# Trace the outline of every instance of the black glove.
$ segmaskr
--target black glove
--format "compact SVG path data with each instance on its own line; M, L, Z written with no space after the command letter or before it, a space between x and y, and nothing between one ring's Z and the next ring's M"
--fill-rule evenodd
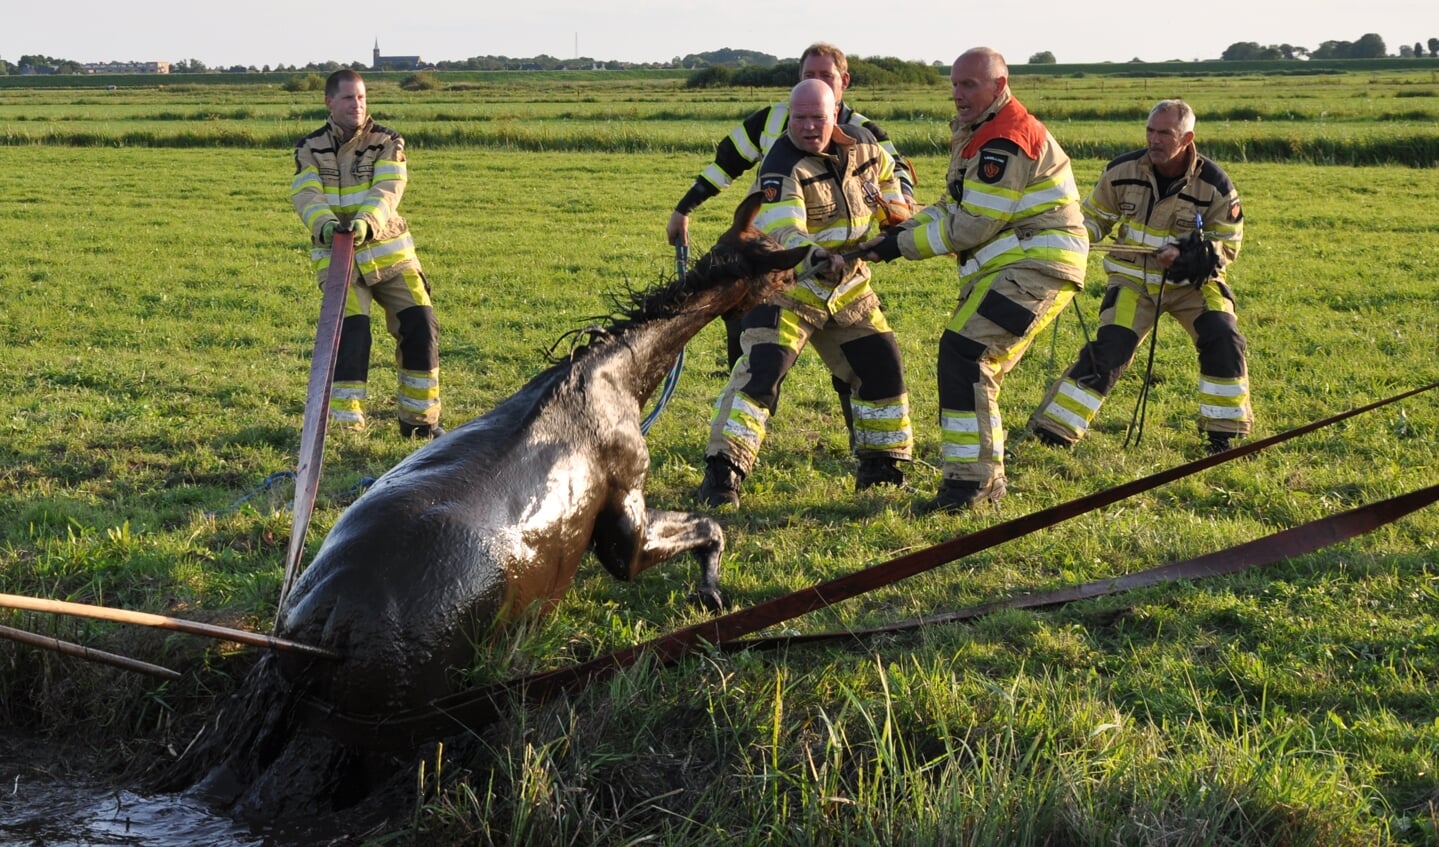
M877 257L878 261L889 262L901 258L902 254L899 245L899 237L902 231L898 227L885 229L881 240L870 249Z
M1182 241L1178 243L1179 255L1165 272L1165 279L1172 282L1198 285L1212 277L1219 268L1220 261L1218 253L1213 243L1203 238L1198 230L1194 230Z

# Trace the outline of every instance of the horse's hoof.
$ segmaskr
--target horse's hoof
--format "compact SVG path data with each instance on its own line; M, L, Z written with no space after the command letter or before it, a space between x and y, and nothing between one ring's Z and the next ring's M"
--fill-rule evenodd
M710 612L715 613L721 612L724 607L722 596L717 589L701 589L691 595L690 600L693 605L701 607Z

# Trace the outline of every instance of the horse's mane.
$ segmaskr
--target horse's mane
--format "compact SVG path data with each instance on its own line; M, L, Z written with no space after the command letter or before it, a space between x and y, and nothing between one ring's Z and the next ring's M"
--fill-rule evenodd
M737 256L716 256L713 250L700 260L695 271L681 275L677 273L662 277L660 282L648 288L636 288L627 282L621 289L607 293L612 309L610 314L586 318L587 326L566 331L550 348L549 355L552 360L559 361L579 356L595 347L609 342L626 331L647 322L680 314L696 295L717 285L730 276L715 271L724 264L739 261ZM555 352L567 339L572 342L566 355L557 356Z

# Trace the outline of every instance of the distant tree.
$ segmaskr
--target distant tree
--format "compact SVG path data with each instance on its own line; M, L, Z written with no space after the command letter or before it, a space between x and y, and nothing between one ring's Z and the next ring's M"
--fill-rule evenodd
M1041 51L1030 56L1027 63L1033 65L1044 64L1056 64L1057 60L1054 54L1050 51Z
M1425 54L1424 48L1421 42L1416 41L1413 48L1414 57L1423 57Z
M938 81L938 76L932 67L920 62L911 62L892 57L849 57L849 68L851 75L851 85L861 85L930 83ZM798 73L797 67L794 72L797 79Z
M197 59L192 58L187 60L183 60L179 62L172 63L170 69L171 73L205 73L210 70L204 63Z
M1230 61L1252 61L1260 58L1263 49L1257 42L1237 42L1228 46L1221 55L1221 60Z
M1402 58L1412 58L1414 55L1412 47L1406 44L1402 44L1399 49L1399 56Z
M1427 42L1429 50L1429 55L1432 57L1439 57L1439 38L1430 38Z
M1283 59L1288 60L1295 60L1309 55L1309 51L1306 48L1285 43L1277 46Z
M1354 45L1354 54L1351 58L1384 58L1387 54L1386 47L1383 40L1378 34L1369 33L1362 36Z
M1354 46L1352 42L1344 41L1329 40L1323 42L1311 54L1311 58L1318 59L1333 59L1354 58L1353 54Z
M689 75L684 86L688 88L707 88L728 86L734 74L729 68L721 66L700 69Z

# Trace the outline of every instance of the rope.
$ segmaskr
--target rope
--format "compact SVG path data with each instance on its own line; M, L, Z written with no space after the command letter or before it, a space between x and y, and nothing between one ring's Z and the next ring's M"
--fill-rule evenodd
M648 657L666 666L697 650L727 645L762 629L863 594L1175 481L1392 403L1439 387L1436 382L1311 423L1112 487L913 552L859 571L705 621L581 663L489 686L460 691L434 701L427 706L384 717L347 714L334 705L306 697L300 705L315 724L340 740L366 747L406 746L492 721L515 699L538 704L557 694L578 691ZM1376 525L1376 514L1388 521L1439 498L1439 485L1331 519L1347 527ZM1286 545L1335 542L1332 525L1323 520L1280 533ZM1100 582L1133 588L1128 577ZM1182 573L1200 559L1174 565L1175 572ZM1287 546L1282 555L1295 555L1296 546ZM1234 549L1248 552L1255 542Z
M640 427L642 433L647 435L653 424L658 418L672 397L681 375L686 357L685 350L682 349L671 367L664 380L660 395L654 407L641 422Z
M205 513L206 518L213 519L236 513L251 500L262 494L277 490L280 484L285 481L293 482L296 478L295 472L287 470L273 472L265 477L261 483L240 497L224 509L214 510ZM343 505L352 502L378 479L372 476L365 476L349 488L330 499L334 503ZM282 511L291 511L293 507L293 500L287 500L282 507Z

